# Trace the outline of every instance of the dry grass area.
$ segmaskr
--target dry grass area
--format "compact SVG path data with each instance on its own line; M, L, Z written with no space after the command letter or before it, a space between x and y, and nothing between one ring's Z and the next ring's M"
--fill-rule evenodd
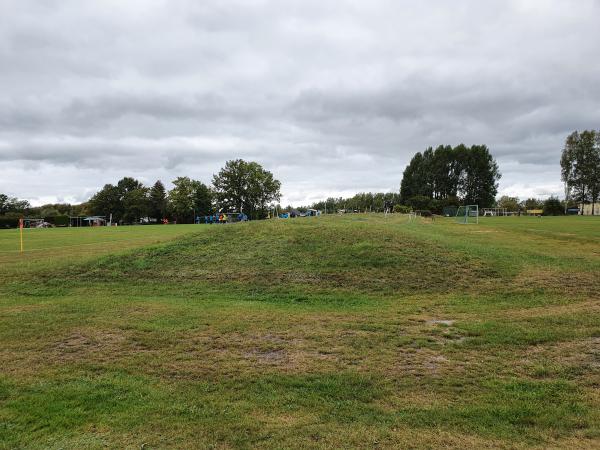
M196 226L176 233L177 227L147 228L152 245L138 235L146 228L133 229L139 243L115 252L120 236L101 236L80 252L57 250L55 258L48 250L29 253L26 259L5 256L0 278L0 448L591 448L600 446L600 221L583 218L486 218L477 226L461 226L449 220L432 223L408 223L403 216L387 217L373 215L303 219L222 226ZM48 242L60 242L62 230L48 230Z

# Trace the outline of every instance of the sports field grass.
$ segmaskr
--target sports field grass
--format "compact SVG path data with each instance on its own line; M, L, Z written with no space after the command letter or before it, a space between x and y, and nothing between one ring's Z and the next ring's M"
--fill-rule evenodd
M450 220L408 223L405 216L353 215L223 225L125 227L121 228L26 230L27 253L19 256L16 230L0 231L0 448L450 448L519 447L600 448L600 219L587 217L545 218L482 218L480 225L459 225Z

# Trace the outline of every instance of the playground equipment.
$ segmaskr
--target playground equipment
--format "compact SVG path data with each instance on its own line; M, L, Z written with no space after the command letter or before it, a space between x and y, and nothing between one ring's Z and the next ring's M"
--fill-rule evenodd
M498 208L484 208L483 211L483 216L507 216L509 215L506 208L502 208L496 207Z
M231 212L222 212L211 215L199 217L196 217L195 223L198 224L204 223L205 224L219 224L240 222L244 222L249 220L247 215L243 213Z
M49 226L49 224L47 225L43 218L24 218L23 221L23 228L45 228Z

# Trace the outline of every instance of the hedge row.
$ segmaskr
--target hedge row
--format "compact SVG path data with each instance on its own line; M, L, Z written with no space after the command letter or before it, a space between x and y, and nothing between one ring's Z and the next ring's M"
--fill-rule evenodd
M0 229L5 228L14 228L18 227L19 219L17 218L12 218L0 217Z
M69 226L69 216L65 215L60 215L56 216L50 216L42 218L47 222L57 227L64 227ZM5 228L17 228L19 224L19 219L12 217L0 217L0 229Z
M44 217L45 221L58 227L67 226L69 225L69 216L65 215L60 215L58 216L54 216Z

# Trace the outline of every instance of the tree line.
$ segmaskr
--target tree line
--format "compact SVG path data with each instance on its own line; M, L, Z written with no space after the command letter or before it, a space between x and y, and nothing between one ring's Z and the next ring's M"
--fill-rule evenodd
M86 208L86 204L74 205L63 203L48 204L36 207L32 207L28 200L23 200L0 193L0 218L6 218L17 219L25 215L31 217L48 217L66 215L80 215Z
M342 197L330 197L325 200L314 202L308 208L316 209L328 213L336 213L342 210L350 212L383 212L386 204L390 205L395 205L400 203L400 198L399 193L395 192L381 193L362 192L346 198ZM305 211L308 207L299 207L298 211ZM283 210L295 209L291 205Z
M178 177L172 181L173 187L169 192L160 180L149 188L133 178L127 177L120 180L116 185L108 184L92 197L88 204L89 211L94 215L112 216L113 222L126 223L136 223L145 218L152 218L158 220L168 219L183 223L192 223L196 217L211 215L219 211L242 212L252 219L262 219L268 215L271 203L279 201L281 184L272 174L257 163L239 159L226 162L225 166L213 177L211 186L188 177Z
M225 166L212 177L212 182L210 186L201 181L186 177L178 177L172 181L173 188L169 191L159 179L150 187L131 177L124 177L115 184L107 184L87 201L79 205L61 204L49 204L34 208L26 201L0 194L0 228L6 226L14 227L18 222L18 218L23 216L41 218L89 215L111 216L114 223L137 223L146 218L152 221L172 220L181 223L192 223L196 217L210 215L221 211L230 212L243 212L251 219L261 219L268 216L270 209L270 205L280 200L281 183L258 163L239 159L226 162Z
M552 216L562 215L566 214L568 209L577 207L576 203L566 200L561 200L557 197L551 196L546 199L530 198L521 201L518 197L509 196L505 195L500 197L496 204L497 207L506 209L507 212L518 213L524 213L530 210L539 210L543 211L543 215Z
M31 208L30 203L26 200L20 200L14 197L9 197L8 195L0 193L0 215L3 216L18 215Z
M63 218L62 223L68 223L68 215L80 215L86 208L86 204L76 205L65 203L48 204L36 207L32 207L30 203L26 200L22 200L0 193L0 228L13 228L18 226L20 217L48 218L51 223L55 223L54 218Z
M462 144L455 147L441 145L415 154L403 173L399 192L377 193L363 192L350 197L331 197L308 206L329 213L340 211L381 212L391 205L398 211L429 209L440 214L445 207L476 203L481 208L498 206L514 212L541 208L547 215L565 213L568 207L588 203L596 203L600 197L600 131L572 132L567 138L560 161L562 179L565 184L565 201L552 197L543 201L532 198L522 201L515 197L504 196L496 201L500 173L496 162L485 145L466 146ZM186 177L179 177L172 181L173 187L169 192L160 180L150 187L131 177L125 177L114 185L108 183L87 202L79 205L55 204L33 207L26 201L0 194L0 217L71 215L90 214L112 216L114 222L135 223L142 218L173 219L181 223L192 222L195 216L209 215L219 211L242 211L254 220L266 217L272 204L279 201L281 183L257 163L238 159L229 161L212 179L211 185ZM296 209L304 212L308 207L277 206L280 212Z
M577 131L570 134L567 138L563 149L560 163L562 180L565 184L565 198L574 200L580 205L588 203L592 203L592 216L596 213L595 206L600 196L600 131L590 130L586 130L581 133Z
M383 212L391 204L395 211L404 212L412 210L429 210L440 214L447 205L456 207L465 204L478 204L481 208L495 206L498 182L501 176L496 162L485 145L476 145L469 147L461 144L455 147L439 145L435 150L431 147L414 155L403 174L399 192L377 193L359 193L351 197L330 198L313 203L310 208L331 212L336 212L340 210L363 212ZM299 207L300 212L308 207Z
M498 186L498 181L501 176L496 162L485 145L474 145L470 147L461 144L455 147L440 145L434 150L431 146L422 153L418 151L413 157L403 173L400 189L400 199L402 203L417 209L431 209L437 212L446 206L456 206L464 204L476 204L481 208L494 206Z

